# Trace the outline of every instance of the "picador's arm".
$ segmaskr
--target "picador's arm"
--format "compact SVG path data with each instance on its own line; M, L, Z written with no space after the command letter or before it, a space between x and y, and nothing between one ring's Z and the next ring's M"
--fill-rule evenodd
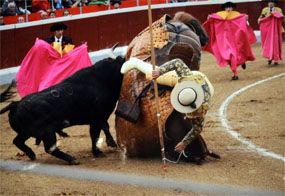
M192 143L195 138L202 132L203 128L204 117L197 117L191 120L192 124L192 128L185 136L182 141L185 146L187 146Z

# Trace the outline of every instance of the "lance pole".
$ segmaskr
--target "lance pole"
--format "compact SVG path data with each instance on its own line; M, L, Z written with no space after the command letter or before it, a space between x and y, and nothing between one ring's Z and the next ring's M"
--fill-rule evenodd
M161 152L163 164L163 168L166 169L165 151L164 146L163 132L161 122L160 107L158 93L158 88L156 79L153 80L154 84L154 89L155 95L156 109L158 125L159 133L160 144L161 148ZM150 35L151 53L151 61L153 69L154 71L155 67L155 57L153 41L152 26L152 17L151 4L151 0L148 0L148 13L149 27Z

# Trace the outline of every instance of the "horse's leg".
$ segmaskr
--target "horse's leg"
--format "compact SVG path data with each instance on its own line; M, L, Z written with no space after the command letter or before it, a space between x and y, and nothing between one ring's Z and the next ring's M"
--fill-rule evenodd
M90 134L92 145L92 152L94 156L99 157L103 157L104 155L104 153L97 147L97 143L99 139L101 128L101 126L97 126L94 124L90 124Z
M56 145L56 136L55 132L47 132L42 138L44 144L45 150L48 153L58 158L62 159L66 161L71 165L75 165L79 164L79 161L75 158L71 156L66 153L62 152Z
M205 141L201 135L198 136L200 136L200 140L201 146L203 146L206 151L206 154L214 158L220 159L221 157L217 154L209 150L208 149L208 148Z
M25 136L25 135L18 134L14 139L13 142L17 147L25 153L26 153L28 157L32 160L35 160L36 159L36 155L35 154L32 150L32 149L28 147L25 143L26 140L30 138L29 136Z
M106 137L106 141L107 145L113 147L117 147L117 145L112 136L109 129L109 125L107 121L106 121L103 126L102 128Z
M165 141L167 141L165 144L165 149L167 154L169 158L174 160L174 159L178 158L178 153L174 151L175 146L181 141L182 141L184 137L191 128L192 126L190 122L185 121L184 116L184 115L176 111L173 111L171 115L168 118L165 124Z

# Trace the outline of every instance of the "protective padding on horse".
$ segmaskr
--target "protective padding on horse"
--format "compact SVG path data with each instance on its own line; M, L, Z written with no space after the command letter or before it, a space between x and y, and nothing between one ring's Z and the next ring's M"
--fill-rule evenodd
M153 90L150 90L142 100L141 108L141 115L139 119L136 124L127 121L119 117L116 117L117 142L120 147L125 148L128 156L147 156L156 155L160 153L160 148L157 116L156 113L156 106L155 99L150 99L154 96ZM133 101L135 98L149 82L145 79L145 75L141 72L135 69L134 69L125 74L123 82L123 86L121 90L121 95L120 99L127 99ZM164 130L164 125L168 117L173 110L173 108L170 102L170 91L166 91L165 95L159 98L160 106L161 123Z
M141 109L141 115L136 124L127 121L119 117L116 117L116 128L117 142L120 148L124 148L128 156L146 156L159 155L161 154L156 107L154 96L153 90L150 90L142 100ZM153 36L156 59L156 65L159 66L172 59L182 57L187 60L187 64L191 70L197 70L199 66L201 46L200 44L199 37L188 28L184 23L177 21L170 21L170 17L166 15L152 24L154 38ZM125 73L121 89L120 99L126 99L133 102L135 99L143 89L150 81L146 79L146 75L138 70L137 69L133 69ZM142 60L147 58L147 61L151 61L148 58L151 54L150 45L150 36L148 28L146 28L132 40L127 51L126 60L130 59L130 57L135 57ZM160 119L162 126L163 131L164 129L165 123L170 114L174 111L170 101L170 95L171 91L167 90L159 99L160 107ZM179 28L172 29L173 26L168 26L165 22L174 23L174 25L179 25ZM184 30L178 34L175 30L183 28ZM190 54L183 51L192 51ZM179 51L179 46L182 46Z

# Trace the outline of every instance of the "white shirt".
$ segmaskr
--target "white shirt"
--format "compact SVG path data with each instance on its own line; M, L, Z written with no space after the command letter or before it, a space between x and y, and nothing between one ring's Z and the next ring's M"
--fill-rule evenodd
M58 39L55 35L55 42L57 42L61 44L62 46L62 37L64 36L62 36L59 38Z
M268 9L269 13L275 11L275 7L270 8L269 6Z

